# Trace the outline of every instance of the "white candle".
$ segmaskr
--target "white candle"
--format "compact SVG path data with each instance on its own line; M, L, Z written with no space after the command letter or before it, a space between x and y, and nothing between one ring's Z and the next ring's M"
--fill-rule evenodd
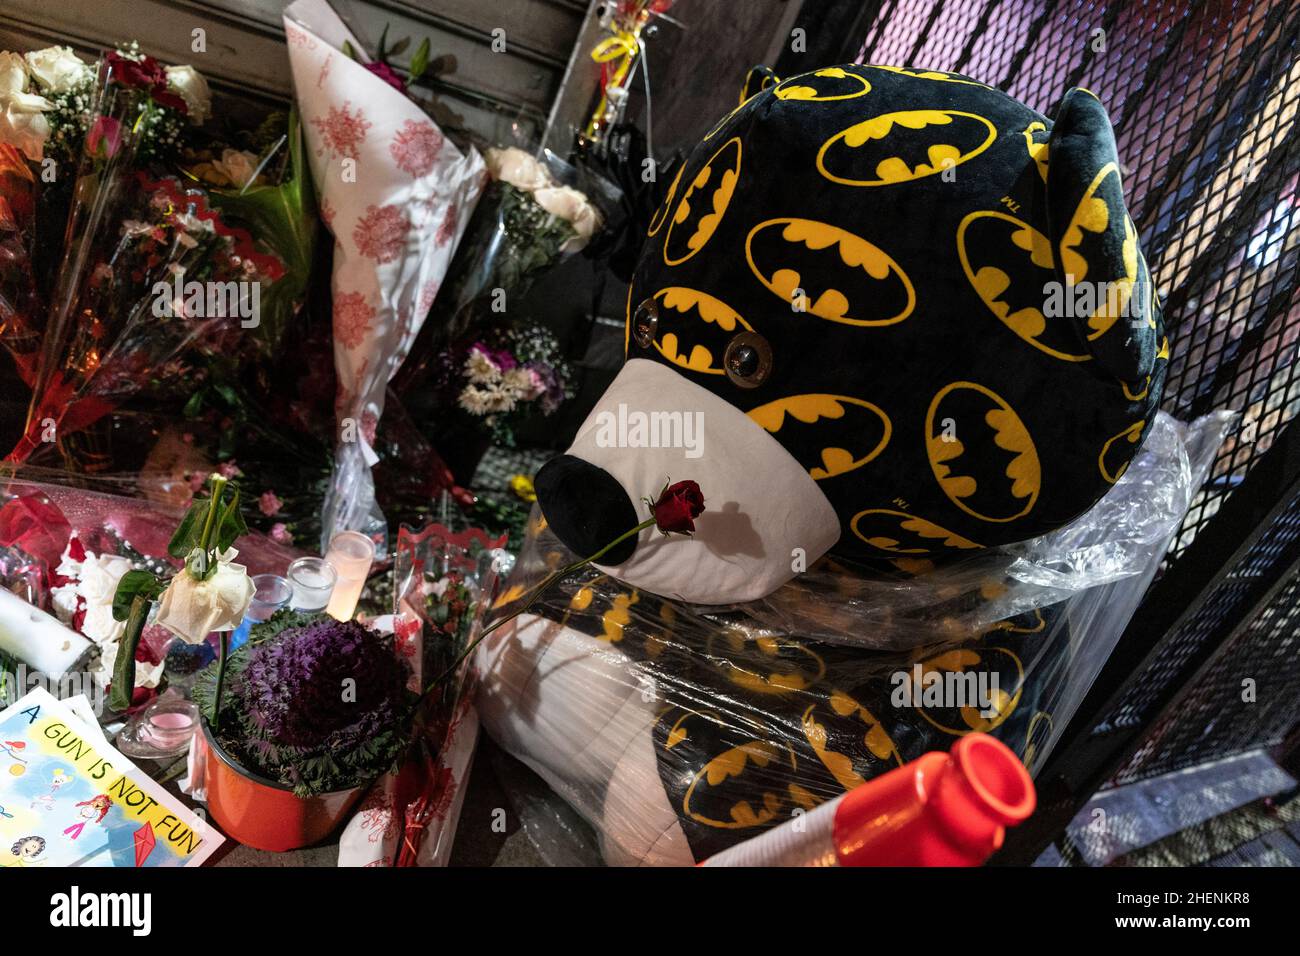
M293 595L290 605L293 609L308 612L322 611L328 603L337 578L337 573L328 561L313 557L299 558L291 563L286 575L293 588Z
M356 531L344 531L333 536L326 557L327 561L336 569L338 577L328 604L327 613L339 620L346 621L351 619L368 577L375 551L374 543L368 536Z

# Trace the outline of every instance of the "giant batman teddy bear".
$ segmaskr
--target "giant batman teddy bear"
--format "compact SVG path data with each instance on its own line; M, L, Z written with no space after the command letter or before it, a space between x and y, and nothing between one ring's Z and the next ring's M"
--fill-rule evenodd
M737 107L715 125L683 164L649 230L628 295L625 365L567 450L540 470L529 549L500 606L522 599L529 575L597 551L644 518L644 504L670 479L695 479L707 500L692 541L643 531L484 643L481 712L489 731L594 820L610 863L692 863L972 729L996 732L1025 756L1043 742L1053 716L1042 703L1068 676L1068 657L1043 635L1068 626L1058 606L1040 607L972 628L942 627L1001 593L1000 549L1053 532L1087 512L1117 483L1153 427L1168 359L1159 302L1125 205L1115 140L1103 106L1087 90L1070 90L1052 120L968 76L895 67L838 66L783 80L756 71ZM872 640L823 641L826 619L848 604L869 605L880 581L923 590L928 575L988 558L979 584L938 594L906 646L884 655L861 649ZM893 707L889 676L904 671L996 675L989 707ZM661 423L699 422L692 445L631 437L623 425L639 413ZM784 608L779 627L753 609Z

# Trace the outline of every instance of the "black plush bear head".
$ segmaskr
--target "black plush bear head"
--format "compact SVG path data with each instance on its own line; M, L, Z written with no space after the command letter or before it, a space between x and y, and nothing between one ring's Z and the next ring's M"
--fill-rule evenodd
M1093 505L1123 473L1156 411L1168 358L1159 303L1125 205L1114 136L1104 108L1087 90L1070 90L1053 122L995 89L957 74L845 65L763 85L710 131L683 166L652 223L628 299L627 362L569 450L538 473L541 511L559 537L580 554L591 554L641 519L634 501L657 492L667 478L698 480L708 503L694 543L665 540L648 532L608 555L604 567L632 585L690 601L718 603L763 597L827 551L855 559L942 558L1037 536L1065 524Z

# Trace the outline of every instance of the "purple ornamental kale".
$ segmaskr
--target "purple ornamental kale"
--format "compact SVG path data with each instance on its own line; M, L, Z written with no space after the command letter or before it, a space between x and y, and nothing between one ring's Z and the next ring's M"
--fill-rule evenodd
M316 748L327 744L331 749L359 745L384 729L396 725L402 713L407 675L389 640L354 621L344 622L327 619L284 631L277 638L253 647L236 689L249 723L263 741L274 747Z

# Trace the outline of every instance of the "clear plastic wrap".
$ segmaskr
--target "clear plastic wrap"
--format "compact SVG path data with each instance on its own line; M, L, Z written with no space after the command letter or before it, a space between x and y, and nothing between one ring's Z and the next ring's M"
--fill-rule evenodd
M761 833L929 750L948 750L955 738L977 730L999 737L1036 773L1103 664L1140 600L1206 473L1232 415L1220 412L1185 426L1161 414L1137 458L1104 501L1068 527L1044 538L939 568L911 565L868 571L825 560L766 599L741 606L701 608L631 589L591 568L552 587L534 607L489 637L480 650L480 717L497 742L537 771L598 830L604 857L611 864L691 864ZM550 570L572 559L534 512L523 555L496 607L507 609Z

